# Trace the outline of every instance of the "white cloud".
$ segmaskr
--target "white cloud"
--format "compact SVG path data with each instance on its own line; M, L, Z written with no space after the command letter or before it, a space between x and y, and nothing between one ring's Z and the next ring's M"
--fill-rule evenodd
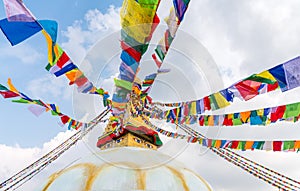
M256 2L240 1L220 1L216 2L206 1L192 1L184 21L181 28L188 32L205 45L214 58L222 73L225 71L225 75L221 75L227 85L251 74L271 67L293 57L298 54L298 45L300 40L298 36L300 29L300 25L298 21L299 13L295 8L300 3L296 1L283 2L279 1L271 2L261 0Z
M48 74L43 77L37 79L31 80L28 84L28 90L29 90L32 97L40 98L47 97L49 102L50 101L51 101L53 97L55 99L62 98L65 100L71 99L72 87L69 87L67 79L63 76L58 78L53 75L49 74ZM50 97L51 100L49 100Z
M36 148L38 147L30 148L23 148L18 145L14 146L9 146L1 144L0 145L0 152L6 156L1 158L0 169L0 178L1 182L18 172L35 161L54 148L60 144L67 138L71 136L74 132L68 131L64 132L58 133L58 135L48 142L44 143L42 148Z
M120 8L116 8L112 5L111 5L105 14L101 13L98 9L90 10L86 13L85 18L88 24L88 29L91 31L108 31L106 30L115 31L119 29L120 29L120 20L117 18L121 17L119 16Z
M1 158L0 169L0 182L2 182L34 162L43 156L66 140L78 131L70 131L62 132L58 133L52 140L43 144L42 148L22 148L18 146L12 146L0 145L0 152L7 157ZM50 175L62 169L71 164L80 158L85 157L91 155L91 148L94 148L97 138L100 134L104 125L101 125L97 127L93 131L83 139L79 141L64 153L56 160L47 167L40 173L35 176L34 178L16 190L24 190L31 191L36 190L41 187L43 183L45 183Z
M43 58L42 54L35 49L31 46L25 43L23 43L13 47L5 46L1 46L0 49L1 54L0 58L6 59L9 58L16 58L25 64L35 64L39 63L42 59Z
M70 56L76 63L81 63L87 51L95 42L109 34L119 29L120 29L120 23L119 14L120 8L115 8L114 6L110 6L105 14L101 13L98 9L90 10L86 13L84 20L78 20L73 23L73 25L68 27L67 30L63 32L63 35L68 38L66 42L62 43L62 47L67 51ZM87 28L83 27L87 25Z

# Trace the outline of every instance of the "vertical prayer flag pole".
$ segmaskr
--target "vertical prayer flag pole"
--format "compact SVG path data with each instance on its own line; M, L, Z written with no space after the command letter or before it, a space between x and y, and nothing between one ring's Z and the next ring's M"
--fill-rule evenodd
M120 121L117 123L121 124L126 112L126 106L130 98L131 93L136 75L138 71L139 66L141 57L145 53L147 49L153 33L159 21L156 12L160 2L159 0L153 0L141 3L134 0L124 0L120 13L122 29L121 34L121 44L122 52L120 57L121 59L121 63L119 69L120 73L118 79L115 79L115 86L116 88L112 98L112 114Z

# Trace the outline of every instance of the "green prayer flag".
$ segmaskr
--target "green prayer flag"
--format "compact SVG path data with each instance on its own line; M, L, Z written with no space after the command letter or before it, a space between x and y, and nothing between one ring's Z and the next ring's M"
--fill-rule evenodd
M101 87L100 89L98 89L95 91L101 95L105 94L104 93L104 91Z
M165 55L162 50L160 46L157 46L157 48L155 50L156 53L159 57L161 61L163 61L165 57Z
M154 134L155 139L155 143L157 146L161 146L163 144L161 140L157 134Z
M205 126L208 126L208 116L204 116L204 122Z
M39 100L32 100L35 102L39 105L44 107L45 105Z
M8 91L7 90L9 89L4 86L0 84L0 90Z
M52 110L51 109L51 113L53 116L57 116L60 115L56 112Z
M114 81L116 86L124 88L131 91L132 90L132 86L133 84L134 83L130 82L123 80L115 78Z
M20 100L12 100L12 102L17 103L25 103L26 104L31 102L22 98L18 99Z
M283 146L283 150L295 149L294 148L294 141L284 141L283 144L284 142Z
M283 117L285 119L292 117L295 117L299 115L300 113L300 103L298 102L299 103L295 103L286 105L286 109Z
M212 140L212 147L216 147L216 140Z
M256 149L261 150L263 149L263 146L265 142L263 141L257 141L258 145L257 143Z
M137 1L142 7L152 9L157 9L158 3L160 1L156 0L139 0Z
M245 150L246 141L239 141L237 149L241 150Z
M209 94L209 98L212 111L213 110L215 110L219 109L219 107L216 100L214 96L214 94L211 94L210 96Z
M243 150L245 150L246 141L240 141L241 146L241 150L245 151Z
M190 0L183 0L184 4L187 5L189 4Z
M258 76L255 74L252 75L244 80L249 80L263 83L270 84L274 84L276 81L269 79L259 76Z
M127 44L131 47L135 49L137 51L141 53L142 56L147 50L149 45L150 44L142 44L138 42L133 38L126 34L126 33L122 28L121 33L121 39Z
M168 29L167 33L168 31L168 37L167 41L168 39L168 44L171 45L171 43L172 43L174 39L171 35L170 31Z
M240 118L234 118L233 120L232 118L233 125L242 125L243 124Z
M267 116L260 116L263 123L263 125L265 125L268 118Z

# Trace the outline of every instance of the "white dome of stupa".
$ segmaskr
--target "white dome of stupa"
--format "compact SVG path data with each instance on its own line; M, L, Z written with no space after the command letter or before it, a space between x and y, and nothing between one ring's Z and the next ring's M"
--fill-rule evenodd
M51 175L45 183L40 189L44 191L130 191L134 190L169 191L205 191L212 190L208 183L203 178L184 167L182 163L178 162L170 157L158 151L140 148L130 147L120 147L106 150L100 151L88 157L79 160L71 166L65 168L58 172Z

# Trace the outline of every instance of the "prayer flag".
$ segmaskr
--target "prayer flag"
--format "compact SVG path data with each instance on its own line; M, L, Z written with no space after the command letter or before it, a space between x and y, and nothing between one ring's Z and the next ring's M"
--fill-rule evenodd
M287 84L287 90L291 90L292 89L300 86L300 57L298 57L285 63L283 65L284 70Z
M28 22L32 22L36 20L34 18L33 16L23 3L22 0L3 0L8 21Z
M52 20L40 20L38 21L45 31L49 34L51 38L53 43L55 44L57 39L57 37L58 23L56 21Z
M39 117L42 113L46 111L46 108L41 106L32 104L32 105L29 106L28 109L30 111L36 116Z
M1 21L0 19L0 27L2 31L11 44L13 46L18 44L22 42L32 36L38 32L42 30L42 28L36 21L30 22L10 22L6 19L2 19Z
M283 92L288 90L287 85L284 69L282 64L277 66L276 66L268 70L276 79L280 87Z

